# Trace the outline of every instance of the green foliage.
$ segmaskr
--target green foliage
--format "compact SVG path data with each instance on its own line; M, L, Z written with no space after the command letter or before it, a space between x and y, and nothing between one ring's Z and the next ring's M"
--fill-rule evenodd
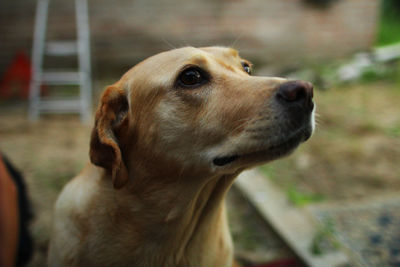
M284 183L283 187L286 192L286 196L291 203L296 206L302 206L316 202L320 202L324 200L324 196L320 194L314 194L305 192L300 190L292 183ZM274 182L281 183L279 176L276 169L286 168L283 166L275 165L271 164L267 164L259 167L260 170L270 179Z
M314 194L302 192L292 185L291 187L287 189L287 196L290 202L294 204L296 206L303 206L311 203L320 202L324 199L322 195L318 194Z
M336 230L332 221L333 220L325 220L320 226L317 230L317 231L313 239L310 249L312 254L317 255L321 255L328 252L335 251L339 248L339 244L334 237Z
M316 7L322 8L326 8L330 6L330 4L333 4L331 3L338 1L336 0L305 0L306 3L310 5L312 5Z
M360 78L361 83L362 82L371 82L383 80L388 81L390 81L395 82L398 77L397 68L391 64L375 63L377 64L371 65L371 66L364 69Z
M283 186L287 196L290 202L296 206L302 206L313 203L323 201L324 199L323 195L319 194L315 194L303 192L298 189L293 183L288 183ZM276 169L285 168L282 166L278 166L270 164L266 164L259 167L262 173L263 173L270 179L274 182L280 183Z
M386 134L390 137L396 138L400 137L400 125L394 125L393 127L386 129Z
M269 178L273 180L275 179L276 175L275 176L274 166L269 164L266 164L259 167L259 168L261 171L263 173Z
M377 44L379 46L387 45L393 43L400 42L400 1L396 0L383 0L382 4L381 13L378 31Z

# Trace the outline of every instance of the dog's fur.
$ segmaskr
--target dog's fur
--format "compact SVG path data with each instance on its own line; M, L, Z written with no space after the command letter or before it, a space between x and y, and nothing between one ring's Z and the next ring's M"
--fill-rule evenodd
M103 94L96 114L90 147L91 163L76 177L65 186L55 206L54 224L49 253L50 266L219 266L233 266L233 249L225 212L224 197L234 179L242 170L277 158L287 154L311 135L313 129L312 102L308 95L307 109L297 103L285 103L277 96L280 86L287 83L287 79L250 76L242 66L251 64L240 58L237 52L231 48L211 47L201 49L186 47L162 53L147 59L130 70L116 83L108 87ZM200 69L203 78L202 83L195 86L186 86L181 79L182 72L193 67ZM299 82L306 86L312 86L304 82Z

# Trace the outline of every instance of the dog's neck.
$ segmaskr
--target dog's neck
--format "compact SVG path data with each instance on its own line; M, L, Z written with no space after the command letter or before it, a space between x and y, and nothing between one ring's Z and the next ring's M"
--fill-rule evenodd
M116 194L119 198L121 208L131 210L130 223L140 235L132 238L143 238L142 244L152 244L146 248L142 247L138 248L141 254L150 254L165 255L168 259L160 259L161 263L170 262L174 265L189 266L189 261L203 261L201 251L208 250L222 250L222 254L231 254L232 246L226 218L224 197L237 174L227 175L219 175L208 177L190 177L189 173L177 175L173 180L170 173L167 178L161 173L156 177L141 177L132 173L130 179L132 183L123 190L125 194ZM233 255L226 255L229 261ZM149 240L154 241L153 245ZM153 265L159 263L153 262Z

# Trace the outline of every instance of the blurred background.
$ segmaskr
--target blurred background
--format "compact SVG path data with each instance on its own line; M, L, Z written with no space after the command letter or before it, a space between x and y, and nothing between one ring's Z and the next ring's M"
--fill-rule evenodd
M289 233L302 230L293 225L271 223L271 217L265 216L252 199L252 193L239 186L233 188L228 197L232 232L238 257L249 263L265 266L294 266L313 265L313 258L321 260L323 256L333 252L345 255L341 266L400 266L400 125L400 2L396 0L218 0L193 1L173 0L88 0L89 50L90 57L93 107L88 107L92 115L102 90L108 85L117 81L124 72L147 57L159 52L182 46L208 46L213 45L232 46L255 65L255 75L280 76L308 80L314 83L317 108L317 128L313 138L299 148L293 155L259 168L257 174L263 177L267 186L285 199L287 207L312 220L312 231L306 251L299 247ZM28 266L44 266L52 216L52 206L63 185L88 162L88 147L92 120L83 124L77 114L42 114L37 122L29 122L29 90L32 79L32 50L37 0L2 0L0 4L0 150L20 170L25 180L34 215L29 228L34 241L34 250ZM51 0L48 12L46 41L77 39L77 28L74 1ZM78 68L79 59L73 56L48 56L43 59L43 68ZM43 83L40 87L40 95L69 97L80 90L75 86L58 86ZM273 198L267 205L275 205ZM327 262L321 266L335 266ZM309 260L303 253L311 255Z

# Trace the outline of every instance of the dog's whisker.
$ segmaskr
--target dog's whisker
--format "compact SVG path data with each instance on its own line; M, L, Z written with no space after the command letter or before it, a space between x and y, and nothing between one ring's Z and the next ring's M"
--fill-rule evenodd
M181 38L181 45L182 43L181 47L186 47L191 46L189 42L183 38Z
M323 128L322 129L326 128L326 124L324 122L318 121L316 119L315 124L315 125L319 127L316 129L320 128L319 129Z
M236 127L232 130L232 132L236 132L238 129L243 128L244 128L245 125L249 123L249 121L246 117L246 119L244 119L236 121L237 122L243 122L241 123Z
M240 122L244 122L240 124L232 131L234 132L241 128L246 124L250 125L258 121L260 121L266 119L265 117L261 115L257 115L256 117L249 120L248 118L245 118L235 121L236 123Z
M315 123L319 125L326 125L326 124L325 120L321 117L315 117Z
M172 49L176 49L178 47L176 47L164 37L162 37L162 41L169 47Z
M241 39L244 34L244 32L241 32L229 46L229 47L236 48L236 46L235 46L237 42Z

